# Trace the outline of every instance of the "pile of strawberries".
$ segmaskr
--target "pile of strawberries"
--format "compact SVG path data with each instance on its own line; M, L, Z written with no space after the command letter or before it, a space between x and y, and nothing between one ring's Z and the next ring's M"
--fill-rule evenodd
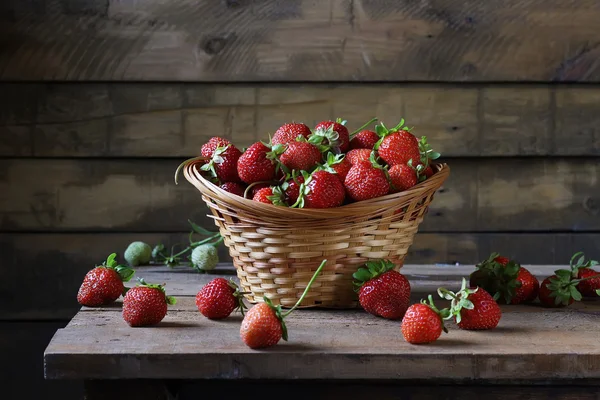
M559 269L539 283L536 277L514 260L492 253L489 258L476 265L468 280L463 278L460 290L455 292L439 287L437 293L442 299L450 301L449 307L440 309L435 305L432 294L426 299L411 305L411 284L404 275L394 269L395 265L387 260L376 260L368 262L353 274L355 287L361 307L370 314L391 320L402 320L400 329L405 340L413 345L435 342L447 329L444 324L444 320L453 320L459 329L472 330L493 330L500 322L502 315L500 303L515 305L534 302L537 298L543 307L565 307L585 297L600 295L600 272L592 269L598 262L586 259L580 251L571 258L570 269ZM128 288L123 285L136 273L131 268L117 263L113 252L103 264L94 268L87 273L77 295L78 302L84 306L95 307L111 304L123 295L122 318L132 327L154 325L160 323L167 313L167 306L176 302L174 298L166 295L164 285L150 284L141 279L136 287ZM327 260L323 260L298 301L291 309L283 312L280 306L274 306L268 297L245 312L243 294L234 282L219 277L212 280L201 288L195 298L197 308L203 316L215 320L227 318L237 309L245 316L240 327L240 337L247 346L254 349L269 347L289 338L284 319L296 309L325 265Z
M407 190L435 173L430 163L441 155L430 148L425 135L418 139L404 123L403 119L394 127L389 129L381 122L375 125L374 130L364 129L378 119L374 118L351 134L341 119L319 122L312 130L304 123L287 123L278 128L268 142L259 141L252 144L242 152L230 141L221 137L213 137L201 147L201 156L204 162L201 168L205 177L226 191L264 203L297 208L331 208Z

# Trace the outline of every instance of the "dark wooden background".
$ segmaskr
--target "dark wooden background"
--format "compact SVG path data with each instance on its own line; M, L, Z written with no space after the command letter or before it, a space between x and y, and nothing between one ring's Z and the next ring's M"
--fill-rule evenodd
M505 252L527 264L562 264L578 249L598 256L600 224L600 3L590 0L502 0L485 2L478 0L286 0L33 0L0 1L0 283L0 351L20 361L1 375L8 383L27 376L30 381L41 382L41 353L56 328L64 325L77 309L75 294L85 272L113 251L121 254L130 241L173 243L186 239L188 218L213 229L197 191L184 180L176 186L172 177L180 161L197 154L203 142L213 135L225 136L241 147L263 138L290 119L312 125L322 119L344 117L353 129L374 116L391 125L403 117L431 142L453 169L449 180L436 197L407 259L408 263L475 263L493 251ZM74 397L79 386L54 383L20 385L21 399L47 392ZM13 343L17 338L29 341L25 353Z

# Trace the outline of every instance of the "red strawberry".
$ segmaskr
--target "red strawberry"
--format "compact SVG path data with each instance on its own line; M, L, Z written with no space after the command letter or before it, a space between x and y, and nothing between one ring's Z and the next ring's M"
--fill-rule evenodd
M478 287L467 288L467 281L463 277L461 290L456 293L450 291L444 288L439 288L438 292L443 299L451 300L450 315L454 317L459 328L467 330L483 330L494 329L498 324L501 318L502 314L501 310L498 304L488 292Z
M384 137L377 148L379 155L385 162L391 166L398 164L407 164L411 159L414 166L419 162L420 158L419 144L417 138L409 132L405 130L401 130L396 132L393 132Z
M350 148L349 141L350 143L349 133L348 129L344 126L345 121L341 121L339 118L335 121L323 121L317 124L313 133L309 139L310 142L314 144L320 144L329 148L335 153L346 153Z
M391 186L390 188L390 192L394 193L406 190L414 186L418 183L416 171L408 165L402 164L396 164L389 169L389 174Z
M352 166L346 177L344 184L347 192L350 198L356 201L360 201L378 197L388 194L390 189L389 181L383 168L374 161L372 156L372 161L366 161L360 162Z
M369 161L371 157L371 152L372 154L373 150L367 149L354 149L349 151L346 155L346 159L350 162L351 165L355 165L360 162ZM375 157L377 157L377 153L375 151Z
M304 176L300 175L296 176L295 173L291 178L286 181L286 185L284 185L284 192L287 203L291 205L296 203L300 192L301 184L305 182Z
M539 290L539 298L540 302L543 306L556 308L559 307L564 307L582 299L581 293L577 290L578 280L572 277L571 271L563 269L555 270L555 274L544 279L541 284Z
M166 295L164 285L146 283L143 279L138 279L140 283L135 287L128 290L123 300L123 305L122 312L123 318L130 326L134 327L155 325L162 321L167 313L167 304L176 304L176 298Z
M214 153L218 147L225 147L228 145L232 144L230 141L224 138L214 136L210 138L206 143L202 145L201 150L201 156L205 158L209 159L213 157Z
M129 281L134 274L134 270L124 265L118 265L116 261L116 254L112 253L103 264L92 269L86 274L77 294L77 300L79 304L90 307L95 307L112 303L121 296L126 291L123 282Z
M307 139L312 133L309 127L302 123L288 123L283 125L275 132L271 142L273 145L280 144L285 144L296 141L297 137L301 136Z
M239 309L243 316L245 306L242 295L237 285L232 281L228 281L223 278L215 278L200 289L195 298L195 303L201 314L210 319L222 319L228 317L235 309Z
M334 154L328 151L326 160L324 164L319 167L324 170L331 173L336 174L342 184L343 184L348 172L353 165L347 160L347 155L341 154Z
M364 130L357 133L350 142L350 148L355 149L373 149L373 148L379 139L379 137L376 132L369 130Z
M283 146L279 147L275 146L271 149L261 142L256 142L249 147L239 158L237 164L237 171L239 176L245 183L250 184L255 182L270 181L275 179L277 175L277 157L283 150Z
M474 287L478 286L485 290L493 296L495 300L504 302L507 304L519 304L533 301L537 298L539 289L539 282L536 277L514 260L501 256L497 253L492 253L488 259L476 265L476 270L470 274L470 286Z
M591 268L599 263L594 260L586 260L583 252L577 252L571 257L570 266L573 278L587 279L580 282L577 287L578 289L584 297L595 297L597 289L600 289L600 272L597 271Z
M299 171L303 170L307 171L311 171L314 166L321 162L323 157L318 147L308 142L294 141L287 143L287 149L280 155L280 162L290 170L295 170Z
M377 261L368 261L365 268L360 268L352 276L358 281L354 283L358 288L359 302L363 309L369 313L374 315L393 320L402 318L410 304L410 300L411 288L408 280L405 276L394 270L395 265L391 262L387 260L379 260Z
M243 342L250 348L255 349L269 347L277 344L280 339L288 340L287 329L284 320L289 314L295 310L302 301L312 285L317 276L321 271L327 260L323 260L319 267L315 272L297 303L289 310L282 314L281 306L275 307L269 298L263 297L264 302L256 304L246 314L242 322L240 329L240 335Z
M302 208L328 208L337 207L343 204L345 197L344 187L336 175L324 170L318 170L312 173L301 186L298 200L291 206Z
M442 331L449 332L444 325L443 319L449 315L448 309L438 310L435 306L431 295L428 295L429 305L423 300L419 303L411 305L407 310L402 320L401 329L404 339L411 344L426 344L436 341L441 335Z
M243 197L244 195L245 190L245 186L239 183L235 182L226 182L220 185L221 190L222 189L233 194Z
M253 198L259 190L264 189L262 188L267 188L271 186L271 183L269 182L260 182L262 183L258 183L251 185L253 186L249 186L249 189L251 198Z
M283 193L279 187L268 187L259 189L253 197L253 200L256 201L268 204L272 204L282 206L286 206L283 199Z
M229 143L224 146L219 146L215 149L208 162L201 166L201 170L210 172L212 177L216 177L220 182L239 182L240 180L237 169L237 163L242 153L233 144Z

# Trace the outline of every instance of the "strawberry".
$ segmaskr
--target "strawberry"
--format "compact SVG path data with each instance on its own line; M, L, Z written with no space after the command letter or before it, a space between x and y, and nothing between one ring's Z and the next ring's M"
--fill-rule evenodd
M350 147L349 143L350 141L348 129L344 126L346 122L338 118L336 121L323 121L318 123L315 127L314 131L309 138L309 142L317 145L321 145L321 151L325 152L326 149L330 149L336 154L349 152Z
M306 208L328 208L337 207L343 204L345 197L344 187L336 175L324 170L317 170L307 177L300 187L298 199L291 207Z
M390 192L394 193L406 190L416 185L418 179L415 170L408 165L404 164L396 164L389 169L390 184Z
M243 197L244 195L245 190L245 186L237 182L225 182L220 185L220 188L226 191L239 196Z
M270 187L272 183L270 182L261 182L259 183L255 183L251 185L249 185L247 189L245 190L250 192L251 198L253 198L259 190Z
M286 205L283 199L283 193L279 187L265 187L257 191L253 197L253 200L256 201L268 204L272 204L280 206L286 206Z
M449 309L438 310L434 303L431 295L428 295L429 304L423 300L419 303L409 306L402 320L401 331L405 340L412 344L425 344L435 342L441 335L442 331L447 333L448 331L444 324L443 320L449 316Z
M286 198L288 204L293 204L297 202L300 191L301 184L305 182L305 179L303 175L297 175L297 171L293 171L292 175L282 186L285 196L285 200Z
M222 182L239 182L240 180L237 169L237 164L238 160L242 154L239 149L230 143L223 146L216 147L208 162L201 166L201 170L210 172L212 177L216 178Z
M350 162L351 165L355 165L360 162L369 161L373 150L367 149L354 149L349 151L346 155L346 159ZM375 151L375 157L377 157L377 153Z
M394 270L395 265L388 260L379 260L375 261L368 261L365 268L360 268L352 275L357 281L353 284L358 287L359 302L363 309L369 313L374 315L393 320L402 318L410 304L410 300L411 288L408 280L405 276Z
M580 281L572 277L571 271L564 269L559 269L552 275L544 279L541 284L539 290L539 298L540 302L543 306L556 308L570 305L576 301L580 301L582 298L581 293L577 290L577 286Z
M519 304L533 301L537 298L539 289L539 282L535 276L517 262L506 257L501 256L497 253L492 253L487 259L476 265L476 270L470 274L470 286L474 287L478 286L485 290L493 296L496 301L502 301L508 304Z
M287 123L278 128L273 137L271 141L272 145L281 144L285 144L296 141L299 136L308 139L312 132L308 126L302 123Z
M379 139L379 137L376 132L369 130L362 130L355 135L350 142L350 148L353 149L373 149L373 148Z
M138 278L139 284L128 290L123 300L122 314L123 318L130 326L134 327L155 325L162 321L167 313L167 304L176 304L176 298L167 296L163 285L146 283L144 279Z
M454 317L456 323L459 328L467 330L485 330L494 329L498 324L501 318L502 314L501 310L498 304L488 292L478 287L473 287L467 288L467 281L463 277L461 289L456 293L443 288L438 288L438 294L443 298L447 300L451 300L450 314L449 318Z
M388 178L383 167L376 162L374 152L371 152L371 161L366 161L360 162L352 166L346 177L344 184L349 197L356 201L360 201L378 197L388 194L390 189Z
M276 178L279 163L277 157L284 151L284 147L280 145L275 146L271 149L261 142L256 142L249 147L239 158L237 164L237 171L240 178L245 183L250 184L255 182L270 181Z
M117 264L116 259L116 253L112 253L108 257L101 265L94 268L86 274L77 294L77 300L79 304L90 307L95 307L112 303L126 292L123 282L129 281L134 274L134 270L124 265Z
M322 161L322 154L318 147L308 142L296 141L288 143L285 151L281 154L280 159L281 164L282 164L290 170L295 170L302 171L300 170L311 171L313 167Z
M224 278L215 278L201 288L197 294L195 299L195 303L201 314L210 319L223 319L229 316L234 310L239 309L243 316L245 306L242 294L239 290L238 286L232 281L228 281Z
M224 138L214 136L210 138L207 142L202 145L201 150L201 156L207 159L211 159L213 157L214 153L219 146L223 148L227 146L232 144L230 141Z
M295 305L289 310L282 314L281 305L274 306L269 298L263 297L264 302L256 304L246 314L242 322L240 329L240 335L243 342L252 349L256 349L268 347L276 345L282 339L288 341L287 329L284 320L288 315L294 311L303 300L316 278L323 268L327 260L323 260L306 287L303 293Z
M578 289L584 297L592 297L596 295L596 290L600 289L600 272L590 268L599 264L596 260L585 260L585 256L583 252L577 252L571 257L570 266L573 278L583 278L587 280L579 282ZM579 259L575 262L576 257Z

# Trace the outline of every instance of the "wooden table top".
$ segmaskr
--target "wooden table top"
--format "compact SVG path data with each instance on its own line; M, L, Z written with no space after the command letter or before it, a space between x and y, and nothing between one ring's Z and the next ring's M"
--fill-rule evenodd
M137 268L137 275L151 282L166 283L167 293L178 297L178 303L170 308L164 320L155 327L131 328L121 318L121 302L105 308L82 308L64 329L58 330L44 353L45 372L47 379L208 379L342 379L480 381L555 381L579 379L600 380L600 298L592 299L562 309L546 309L536 304L511 306L502 305L503 315L498 327L490 331L469 332L458 329L454 323L447 321L449 332L430 345L411 345L404 341L400 329L400 321L391 321L373 316L359 309L345 310L298 309L286 319L290 340L264 350L252 350L245 346L238 335L242 316L237 312L225 320L213 321L201 316L194 303L194 297L203 284L218 276L235 274L231 266L220 266L210 274L198 274L186 267L149 266ZM473 270L473 266L406 265L402 270L411 282L414 303L432 293L440 306L447 305L435 294L439 286L457 290L461 279ZM525 266L541 280L560 266Z

